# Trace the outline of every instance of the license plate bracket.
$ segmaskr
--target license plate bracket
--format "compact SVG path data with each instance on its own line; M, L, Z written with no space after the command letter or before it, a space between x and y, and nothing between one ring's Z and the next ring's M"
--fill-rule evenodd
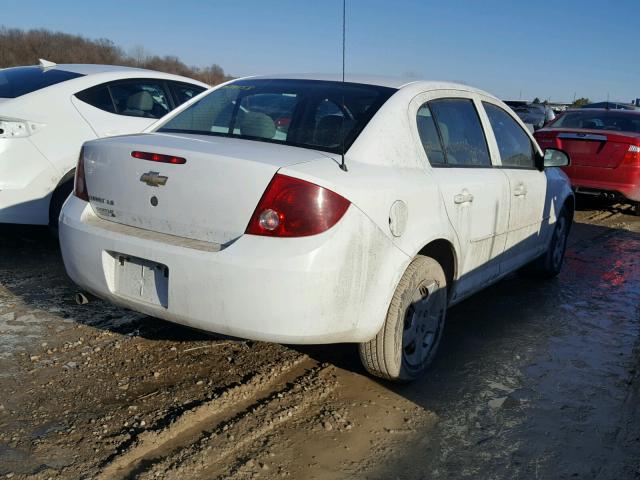
M165 265L161 263L149 260L122 254L113 255L115 262L114 289L117 294L143 301L166 308L168 307L168 294L169 268Z

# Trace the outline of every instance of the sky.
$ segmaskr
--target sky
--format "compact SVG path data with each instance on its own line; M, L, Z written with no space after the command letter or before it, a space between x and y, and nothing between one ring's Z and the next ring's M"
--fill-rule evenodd
M505 99L547 99L551 101L572 101L574 97L589 97L593 102L607 99L627 101L640 97L640 65L636 35L640 22L640 0L618 0L607 2L599 0L448 0L346 0L346 69L348 73L407 76L433 80L451 80L479 87ZM95 2L67 0L0 0L0 26L28 29L43 28L95 38L108 38L127 51L140 45L153 54L177 56L189 65L203 66L216 63L232 76L275 73L340 72L342 65L342 0L247 0L241 1L153 0Z

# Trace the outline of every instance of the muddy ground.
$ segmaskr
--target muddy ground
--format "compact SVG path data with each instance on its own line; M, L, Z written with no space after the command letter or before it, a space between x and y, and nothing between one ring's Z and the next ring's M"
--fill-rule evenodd
M565 265L558 279L540 282L516 274L450 310L442 348L428 377L409 385L392 385L366 376L353 346L299 347L216 338L94 300L82 307L74 302L75 287L65 275L57 245L43 229L5 227L0 233L0 475L9 478L205 478L538 479L640 479L640 218L629 215L624 207L589 203L578 212Z

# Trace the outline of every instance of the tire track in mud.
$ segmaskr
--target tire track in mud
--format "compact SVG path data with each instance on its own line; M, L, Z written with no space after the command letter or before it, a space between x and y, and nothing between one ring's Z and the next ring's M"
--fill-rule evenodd
M311 368L278 391L272 391L268 397L263 397L235 416L217 425L213 431L207 432L196 442L173 455L166 458L143 473L138 478L148 480L159 478L227 479L238 475L242 476L243 458L245 453L250 450L258 443L265 441L269 435L289 422L295 421L310 408L319 406L336 388L338 384L335 374L335 366L323 365Z
M319 372L326 370L326 367L318 367L317 362L305 355L297 354L291 358L279 359L278 364L270 363L240 383L227 388L213 398L183 413L169 424L140 434L131 445L123 445L123 451L112 457L103 468L97 478L101 479L128 478L142 478L151 469L156 470L159 466L163 470L172 469L176 466L188 461L191 456L196 456L204 444L224 431L226 447L215 451L219 457L224 450L229 453L239 448L250 438L254 440L263 434L263 425L252 433L243 436L244 441L229 442L227 431L252 422L255 412L262 412L265 406L280 404L282 399L289 398L289 392L300 391L296 398L297 403L301 403L299 396L310 388L319 377ZM207 453L207 457L211 462L211 455ZM242 435L238 431L238 439ZM272 422L273 426L278 422Z

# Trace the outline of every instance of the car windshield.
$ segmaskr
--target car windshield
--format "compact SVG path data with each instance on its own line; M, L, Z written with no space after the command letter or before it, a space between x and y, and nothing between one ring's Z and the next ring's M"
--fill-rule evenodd
M606 111L599 112L595 111L589 111L588 109L584 111L579 111L567 112L562 115L554 122L550 126L554 128L573 128L618 131L636 133L640 133L640 114L636 113L626 113L622 110Z
M0 70L0 98L14 98L72 79L83 76L82 74L56 69L43 69L37 66L28 66L9 68Z
M251 79L234 82L216 89L162 125L156 131L212 135L279 143L339 153L347 150L380 107L396 90L391 88L369 85L328 81L276 79Z

